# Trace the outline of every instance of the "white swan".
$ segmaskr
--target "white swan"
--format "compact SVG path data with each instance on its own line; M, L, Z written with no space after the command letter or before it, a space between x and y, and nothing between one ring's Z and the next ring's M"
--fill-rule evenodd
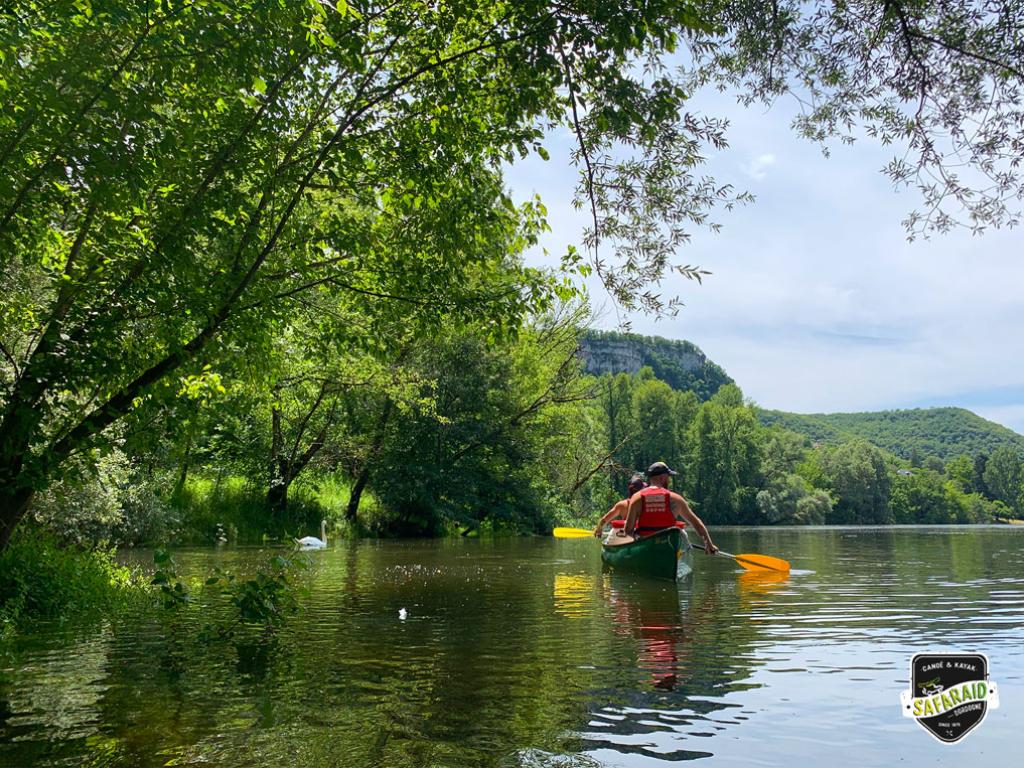
M326 520L322 520L321 525L321 538L317 538L313 536L307 536L300 539L295 539L296 544L303 550L313 550L326 549L327 545L326 528Z

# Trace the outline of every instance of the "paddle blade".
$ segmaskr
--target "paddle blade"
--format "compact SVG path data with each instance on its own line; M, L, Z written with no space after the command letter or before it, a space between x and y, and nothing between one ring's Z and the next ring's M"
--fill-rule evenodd
M779 572L790 572L790 563L784 559L763 555L746 553L732 556L743 568L751 571L762 570L767 570Z
M553 528L553 535L557 538L578 538L589 537L593 535L593 531L579 528L559 527Z

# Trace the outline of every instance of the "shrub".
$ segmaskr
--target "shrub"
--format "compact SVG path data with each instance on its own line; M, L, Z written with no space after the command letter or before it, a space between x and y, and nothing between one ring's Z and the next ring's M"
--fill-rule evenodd
M174 509L163 499L155 488L159 481L145 479L122 451L114 449L100 455L97 451L69 463L60 480L37 494L32 503L32 517L54 533L62 542L94 547L104 542L127 546L164 541L173 537L180 522Z
M113 549L88 549L72 545L63 547L52 533L24 525L0 555L0 625L6 633L27 621L38 619L63 619L74 614L104 610L126 598L138 582L129 569L116 563Z

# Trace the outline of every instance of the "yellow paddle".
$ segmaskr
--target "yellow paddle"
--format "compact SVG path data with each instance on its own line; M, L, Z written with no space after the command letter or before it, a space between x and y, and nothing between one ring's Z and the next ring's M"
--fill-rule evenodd
M718 550L717 554L733 559L744 568L751 571L764 570L786 573L790 571L790 563L783 559L759 554L747 553L735 555ZM593 531L581 528L563 527L555 527L552 534L557 538L583 538L593 536Z
M788 573L790 570L790 565L788 561L779 558L757 554L743 553L745 554L735 555L719 550L716 554L724 556L732 559L738 563L744 568L750 571L761 571L766 570L771 571Z

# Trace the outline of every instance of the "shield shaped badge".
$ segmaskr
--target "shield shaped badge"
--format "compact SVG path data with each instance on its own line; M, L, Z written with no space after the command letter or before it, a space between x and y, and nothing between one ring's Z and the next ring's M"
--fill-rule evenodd
M938 740L948 744L958 742L983 721L989 709L998 707L996 684L989 678L988 659L983 653L922 653L914 656L911 662L911 689L901 694L904 715L914 719Z

